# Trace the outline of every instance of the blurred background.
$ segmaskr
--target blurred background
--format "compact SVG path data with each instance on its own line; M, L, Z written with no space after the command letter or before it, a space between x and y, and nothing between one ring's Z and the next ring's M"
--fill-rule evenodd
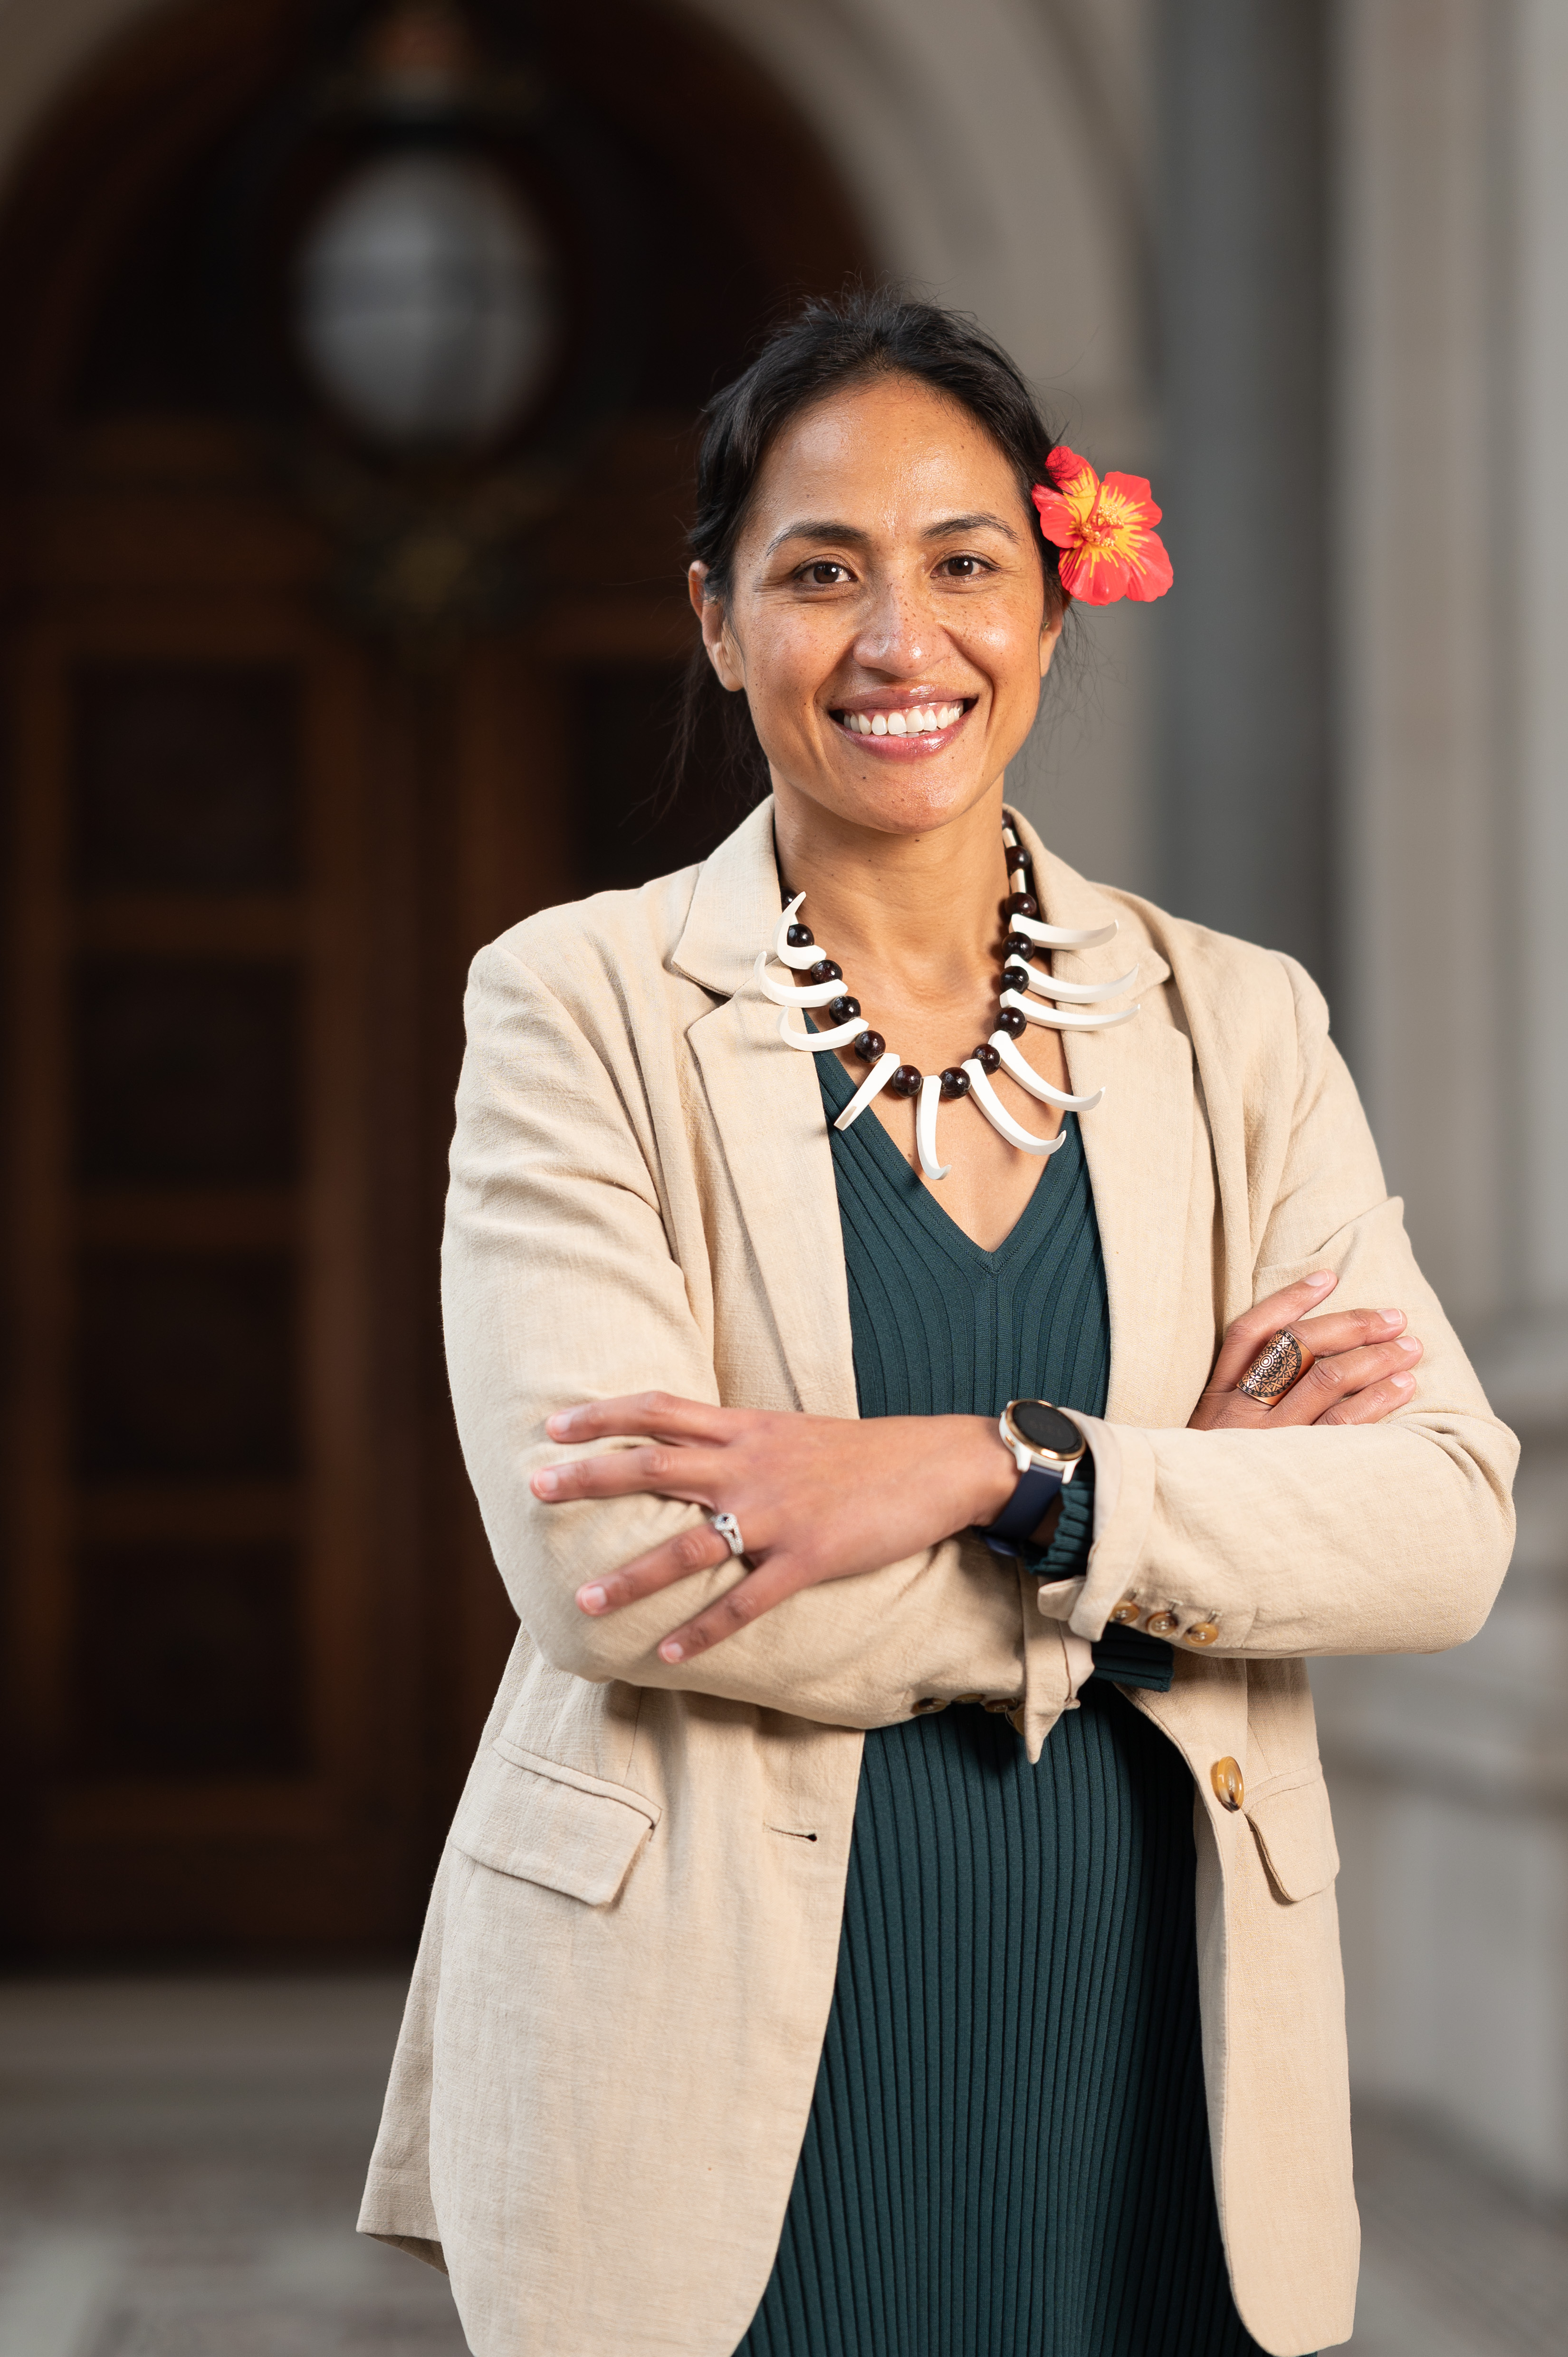
M1423 1260L1525 1445L1517 1564L1487 1630L1456 1655L1316 1667L1337 1820L1368 2264L1355 2348L1368 2357L1560 2351L1568 2334L1568 11L1560 0L0 0L0 581L8 806L4 1964L0 1992L0 2357L403 2357L462 2350L443 2280L348 2233L424 1892L510 1631L455 1448L440 1358L435 1265L466 962L529 909L682 864L735 822L721 776L668 809L658 785L692 627L680 578L695 414L790 298L887 271L977 313L1037 380L1076 447L1155 480L1178 587L1163 607L1089 614L1014 785L1075 865L1302 958L1324 984Z

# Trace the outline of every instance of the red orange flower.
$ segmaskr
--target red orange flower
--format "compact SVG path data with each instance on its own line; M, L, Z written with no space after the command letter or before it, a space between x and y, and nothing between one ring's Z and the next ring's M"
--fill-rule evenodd
M1146 602L1170 588L1174 574L1167 553L1153 527L1162 517L1146 479L1115 472L1101 479L1086 459L1059 444L1047 461L1049 484L1034 486L1032 494L1044 536L1061 550L1060 581L1072 597L1093 606L1112 602L1125 596Z

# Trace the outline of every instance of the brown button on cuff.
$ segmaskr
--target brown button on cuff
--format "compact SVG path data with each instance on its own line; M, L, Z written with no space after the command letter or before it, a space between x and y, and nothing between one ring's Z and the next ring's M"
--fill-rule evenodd
M1134 1625L1141 1615L1141 1607L1135 1597L1126 1596L1111 1611L1109 1618L1112 1622L1122 1625Z
M1193 1624L1186 1632L1186 1641L1193 1645L1207 1646L1217 1641L1219 1632L1218 1628L1212 1620L1205 1620Z
M939 1712L947 1706L945 1701L940 1698L929 1696L917 1699L912 1706L915 1715L929 1715Z
M1242 1808L1244 1801L1244 1783L1240 1769L1235 1759L1228 1756L1214 1762L1210 1771L1212 1787L1218 1799L1228 1811L1236 1812Z
M1146 1625L1149 1633L1160 1637L1168 1637L1178 1632L1180 1626L1179 1618L1172 1611L1167 1609L1151 1614Z

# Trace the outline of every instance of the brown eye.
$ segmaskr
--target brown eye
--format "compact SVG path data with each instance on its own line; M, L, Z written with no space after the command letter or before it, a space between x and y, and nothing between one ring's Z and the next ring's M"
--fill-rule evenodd
M942 570L949 573L950 576L967 580L979 577L982 573L988 569L982 559L972 555L958 555L944 561Z
M840 582L848 577L847 568L833 560L818 560L805 569L805 577L810 586L827 588L839 586Z

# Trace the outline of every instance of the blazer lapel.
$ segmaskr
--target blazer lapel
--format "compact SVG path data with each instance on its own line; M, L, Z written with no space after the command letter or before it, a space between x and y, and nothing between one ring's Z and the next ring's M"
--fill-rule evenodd
M1189 1039L1172 1019L1167 965L1131 900L1093 887L1046 850L1026 821L1015 816L1018 831L1034 856L1037 894L1046 921L1085 931L1118 920L1116 939L1098 950L1054 952L1054 966L1065 980L1109 982L1137 962L1138 978L1128 997L1142 1009L1132 1022L1106 1031L1062 1035L1074 1092L1105 1088L1102 1103L1080 1119L1080 1131L1104 1255L1112 1346L1107 1419L1133 1425L1165 1422L1180 1316L1191 1173L1194 1079Z
M800 1407L810 1413L854 1417L858 1414L843 1251L830 1141L812 1055L788 1048L778 1035L779 1012L755 985L756 953L771 941L781 912L768 799L703 866L672 967L724 1000L688 1027L687 1039L697 1063L738 1206Z

